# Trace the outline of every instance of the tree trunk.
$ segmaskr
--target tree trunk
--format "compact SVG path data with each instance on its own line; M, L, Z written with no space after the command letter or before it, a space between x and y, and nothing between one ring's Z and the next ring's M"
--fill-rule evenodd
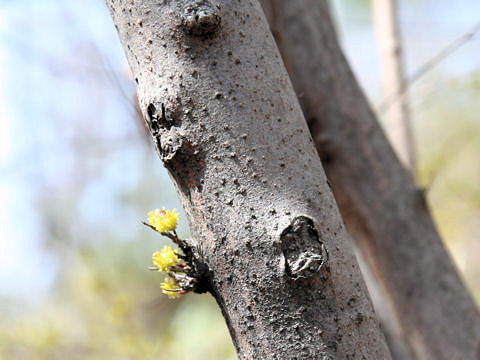
M333 185L336 198L349 230L365 254L375 274L392 300L399 320L411 348L418 359L480 359L480 316L474 303L443 245L430 214L423 191L417 188L410 173L399 162L377 122L342 53L338 44L326 1L310 0L264 0L269 10L272 29L300 99L312 134L327 174Z
M255 1L145 1L109 0L108 3L137 84L140 106L153 137L159 154L172 177L190 222L192 238L187 241L186 250L194 252L195 266L200 269L199 283L214 295L223 312L240 359L389 359L388 350L376 320L346 232L295 95L259 4Z
M385 126L387 135L399 159L404 165L408 169L414 174L416 165L415 150L409 105L406 90L406 82L404 71L400 30L398 20L398 4L396 0L372 0L373 12L376 32L380 49L381 57L382 79L383 98L384 108L382 114L385 118L386 122Z
M395 309L391 300L373 272L364 255L358 247L354 246L356 257L360 267L361 272L366 283L367 288L372 299L373 306L378 318L393 360L412 360L414 359L399 320L396 316Z

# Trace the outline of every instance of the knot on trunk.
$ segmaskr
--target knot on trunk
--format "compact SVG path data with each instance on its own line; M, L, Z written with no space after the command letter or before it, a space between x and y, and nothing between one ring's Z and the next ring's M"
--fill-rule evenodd
M187 7L186 7L184 15L182 17L182 25L186 33L189 35L201 37L208 37L213 35L218 29L220 25L221 18L218 12L219 8L219 4L215 6L208 1L196 1L195 3Z
M157 152L162 160L165 162L172 160L184 144L184 135L180 127L182 119L181 118L181 112L182 106L178 103L171 103L169 106L167 112L166 105L162 102L151 101L146 108L146 124L153 138Z
M308 278L318 273L328 260L328 254L323 244L319 238L318 231L316 230L312 219L304 216L298 216L292 220L291 224L281 233L280 238L283 253L285 261L285 270L287 275L293 279L304 278Z

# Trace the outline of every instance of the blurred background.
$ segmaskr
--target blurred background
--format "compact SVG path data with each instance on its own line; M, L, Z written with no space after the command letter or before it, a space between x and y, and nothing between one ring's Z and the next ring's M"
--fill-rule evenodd
M159 207L176 208L181 212L180 236L188 237L187 223L169 177L156 155L135 108L135 90L121 46L104 0L0 0L0 359L236 359L223 317L211 296L189 294L178 300L169 300L160 290L161 275L145 270L150 265L152 252L162 248L166 241L141 224L149 210ZM460 271L478 303L480 299L480 89L480 34L471 31L480 21L480 2L473 0L448 1L444 0L400 0L399 14L407 78L415 75L421 67L467 32L473 35L433 65L408 88L417 159L417 183L426 189L429 202L443 237ZM381 64L370 0L334 0L331 4L342 45L353 68L372 105L382 118Z

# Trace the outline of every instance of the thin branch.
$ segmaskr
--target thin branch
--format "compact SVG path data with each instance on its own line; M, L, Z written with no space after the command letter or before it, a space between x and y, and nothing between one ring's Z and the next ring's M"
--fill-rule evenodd
M186 246L185 241L179 238L175 230L174 229L172 233L168 232L162 232L158 231L155 227L150 224L146 223L147 222L142 221L142 224L148 227L164 236L169 238L170 239L176 244L182 248L182 251Z
M426 62L416 71L413 74L405 83L405 85L401 92L390 98L382 102L379 107L379 112L383 113L394 103L403 98L412 84L431 70L442 61L475 36L480 30L480 22L479 22L465 33L460 36Z
M385 99L396 97L404 91L406 79L405 74L403 56L403 48L399 23L398 4L397 0L373 0L373 13L376 33L380 49L382 70L382 88ZM395 151L400 160L411 173L415 175L416 165L416 155L412 125L412 120L408 96L404 96L398 101L391 104L385 113L386 125L386 132Z

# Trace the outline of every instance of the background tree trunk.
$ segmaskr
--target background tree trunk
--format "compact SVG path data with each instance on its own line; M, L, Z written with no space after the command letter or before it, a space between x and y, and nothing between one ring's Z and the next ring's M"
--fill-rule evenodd
M419 359L480 359L480 317L477 309L443 245L430 214L423 192L416 187L411 175L399 162L376 120L339 47L326 1L308 0L265 0L267 10L271 8L270 19L272 29L300 100L316 145L328 176L332 182L336 198L348 227L366 256L375 274L393 302L397 317L414 355Z
M380 321L381 328L385 336L387 344L391 353L392 359L397 360L412 360L414 358L400 322L396 316L395 308L390 298L383 287L375 276L362 251L355 245L355 252L361 271L369 292L371 296L373 305L376 313Z
M108 0L109 6L138 86L139 102L159 154L173 179L188 216L193 237L188 240L186 250L194 252L196 268L203 290L211 290L222 310L241 359L390 359L389 353L378 325L346 232L295 95L259 4L255 1L144 1Z
M404 73L403 55L398 15L398 2L395 0L372 0L373 14L378 42L380 49L381 58L383 101L384 106L381 110L381 114L385 119L385 127L387 135L399 159L404 165L408 169L415 175L416 159L415 150L408 96L406 91L407 85Z

